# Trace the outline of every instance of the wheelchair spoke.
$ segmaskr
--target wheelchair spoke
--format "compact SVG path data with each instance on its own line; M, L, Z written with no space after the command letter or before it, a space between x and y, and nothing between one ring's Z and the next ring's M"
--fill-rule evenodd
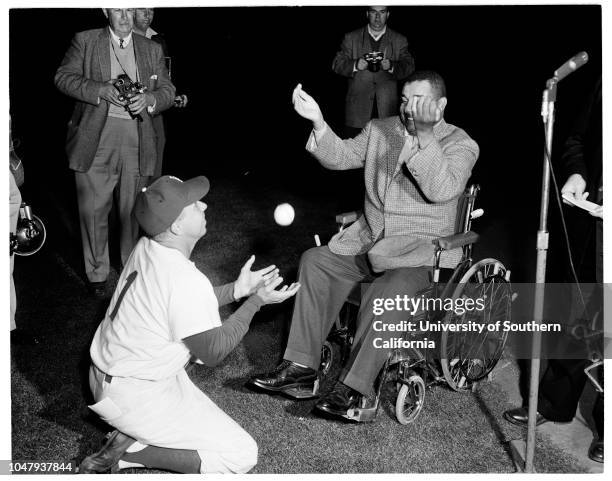
M468 389L473 383L483 378L494 368L502 353L508 334L503 332L503 322L509 319L511 302L510 286L505 277L505 268L500 262L493 259L486 259L471 266L461 279L452 298L475 299L484 299L484 309L469 311L460 316L455 313L449 313L444 322L457 324L473 322L485 326L483 331L443 332L441 338L441 363L445 378L451 387L458 390ZM489 331L487 326L500 322L500 330Z

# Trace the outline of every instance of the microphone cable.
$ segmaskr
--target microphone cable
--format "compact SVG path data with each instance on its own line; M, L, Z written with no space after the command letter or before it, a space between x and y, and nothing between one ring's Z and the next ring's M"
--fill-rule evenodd
M545 134L544 147L545 157L550 169L551 177L553 182L555 193L555 197L559 211L561 220L566 247L566 251L568 255L572 276L577 287L582 307L586 316L590 319L590 315L588 311L584 297L575 268L568 233L567 227L563 210L563 206L560 195L560 191L558 187L556 177L551 159L551 154L546 143L546 127L544 123L544 130Z

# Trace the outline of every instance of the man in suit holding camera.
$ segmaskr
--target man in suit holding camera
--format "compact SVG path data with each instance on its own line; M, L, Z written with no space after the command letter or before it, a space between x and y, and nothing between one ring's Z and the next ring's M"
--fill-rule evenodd
M159 135L152 118L172 105L176 91L168 77L161 46L144 37L132 34L134 9L105 9L109 27L85 31L76 34L55 76L55 84L59 90L77 101L68 128L66 148L70 167L75 173L85 268L92 294L99 298L106 297L106 282L110 268L108 241L108 219L115 194L120 224L120 243L121 263L125 263L138 237L138 226L131 214L136 195L148 182L149 178L161 173L161 157L156 140ZM140 82L144 87L124 100L114 84L120 75L127 75L132 83Z
M397 82L408 77L414 70L414 60L408 49L408 41L404 36L388 28L386 24L390 14L387 6L369 6L367 10L368 25L345 35L340 50L335 56L332 67L334 72L348 78L348 89L346 97L345 112L346 136L351 137L357 135L370 119L388 117L396 114L398 106Z

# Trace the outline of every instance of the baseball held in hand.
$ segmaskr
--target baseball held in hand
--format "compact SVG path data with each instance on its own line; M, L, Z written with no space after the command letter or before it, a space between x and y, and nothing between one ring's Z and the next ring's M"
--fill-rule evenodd
M278 205L275 209L274 214L274 218L277 224L282 226L286 226L290 225L293 221L295 217L295 212L292 206L288 203L284 203Z

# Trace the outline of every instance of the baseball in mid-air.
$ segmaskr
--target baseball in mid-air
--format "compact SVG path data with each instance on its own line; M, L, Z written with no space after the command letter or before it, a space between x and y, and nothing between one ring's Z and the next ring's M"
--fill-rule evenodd
M295 212L292 206L288 203L284 203L278 205L275 209L274 214L274 218L277 224L282 226L286 226L290 225L293 221L295 217Z

